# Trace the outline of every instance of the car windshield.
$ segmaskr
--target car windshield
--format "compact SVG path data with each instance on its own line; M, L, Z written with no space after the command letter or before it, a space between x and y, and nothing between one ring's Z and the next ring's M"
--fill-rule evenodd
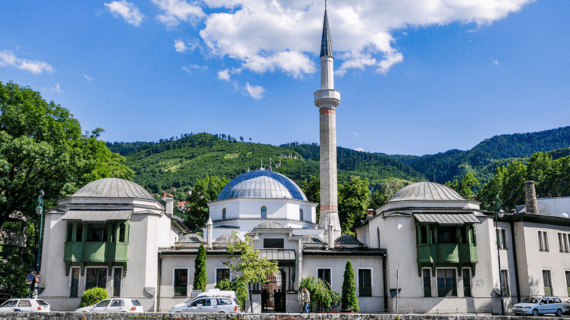
M534 303L534 304L539 302L540 299L535 297L530 297L526 298L526 299L521 302L523 303Z
M9 307L14 307L16 305L17 301L18 300L9 300L5 302L1 305L0 304L0 308Z
M48 305L45 301L41 300L36 300L39 305L42 306L48 306Z
M111 300L104 300L100 302L94 307L104 307L108 306Z

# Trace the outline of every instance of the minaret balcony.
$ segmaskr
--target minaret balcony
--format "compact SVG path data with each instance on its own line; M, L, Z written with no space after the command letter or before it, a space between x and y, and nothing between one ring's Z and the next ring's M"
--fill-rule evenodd
M329 104L333 104L336 108L336 106L340 105L341 100L340 97L340 93L338 90L332 89L323 89L316 91L314 94L315 100L315 104L319 107L322 105Z

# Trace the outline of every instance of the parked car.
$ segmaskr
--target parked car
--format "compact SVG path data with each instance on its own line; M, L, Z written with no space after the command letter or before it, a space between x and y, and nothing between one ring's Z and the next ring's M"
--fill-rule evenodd
M538 296L532 296L513 306L513 311L515 315L519 315L523 314L536 316L544 314L556 314L559 318L565 310L565 306L562 302L558 297L550 296L546 296L542 297Z
M47 312L51 311L51 306L43 300L39 299L27 298L16 298L14 299L10 299L6 301L0 305L0 312Z
M569 299L564 302L565 310L566 313L570 312L570 299Z
M185 302L174 306L169 312L197 312L212 313L210 312L220 313L241 312L240 307L237 301L236 296L234 291L221 291L218 289L212 289L200 294L196 297Z
M76 312L132 312L139 313L144 312L142 305L139 301L135 299L121 298L115 298L103 300L93 306L90 306L77 309Z

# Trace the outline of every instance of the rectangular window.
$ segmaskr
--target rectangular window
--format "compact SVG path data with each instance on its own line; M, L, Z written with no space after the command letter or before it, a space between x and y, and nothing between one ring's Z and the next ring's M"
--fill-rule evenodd
M431 297L431 270L429 269L423 269L423 283L424 293L424 297Z
M70 298L77 298L78 296L79 279L80 269L78 268L72 268L71 271L71 283L70 288L71 286L70 294Z
M501 229L501 235L502 249L507 249L507 244L506 229Z
M558 233L559 246L559 250L560 252L564 252L565 251L564 244L563 235L562 233Z
M549 246L547 232L545 231L538 231L539 250L539 251L543 251L548 252L549 250Z
M437 272L438 294L439 297L453 296L457 296L456 282L456 278L455 269L438 269Z
M113 271L113 297L120 297L121 282L122 276L122 268L114 268Z
M177 296L187 296L188 276L188 269L174 269L174 295Z
M466 297L472 297L471 288L471 280L470 269L463 269L462 272L463 281L464 295Z
M359 269L358 272L359 294L360 297L368 297L372 296L372 288L371 273L371 269Z
M87 240L87 242L106 242L107 240L107 228L101 227L91 227L91 225L88 229Z
M569 242L570 236L570 235L566 234L563 234L563 238L564 242L565 250L566 253L570 252Z
M67 237L66 242L70 242L72 241L72 237L73 225L72 223L68 223L67 230Z
M570 271L565 271L565 275L567 287L567 291L570 297Z
M223 280L226 279L230 280L230 269L224 269L220 268L216 270L216 283L218 283Z
M543 276L544 294L544 295L548 296L552 295L552 288L551 275L550 270L543 270L542 272Z
M503 296L508 296L509 294L508 272L508 271L509 270L501 270L500 277L501 275L501 281Z
M106 289L107 281L107 269L105 268L88 268L87 270L86 283L86 290L92 288L97 287Z
M125 241L125 231L126 229L124 224L121 224L119 228L119 242L124 243Z
M284 248L284 239L264 239L264 248L275 248L280 249Z
M82 242L83 240L83 225L78 223L76 233L76 237L75 241L78 242Z
M327 284L332 285L331 280L331 269L317 269L317 276L320 280L321 279L327 283Z

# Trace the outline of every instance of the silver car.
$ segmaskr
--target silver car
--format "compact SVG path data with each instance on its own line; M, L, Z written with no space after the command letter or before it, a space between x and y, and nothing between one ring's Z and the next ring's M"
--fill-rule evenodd
M198 297L185 303L174 306L169 312L190 312L213 313L220 313L241 312L239 305L236 299L228 297Z
M76 312L130 312L139 313L144 312L142 304L138 300L134 299L122 298L115 298L103 300L93 306L88 307L84 307L76 310Z
M542 297L538 296L532 296L527 298L520 303L514 305L513 310L515 315L519 315L523 314L536 316L544 314L556 314L557 317L560 317L565 310L565 307L561 300L557 297L551 296L546 296Z
M47 312L51 311L51 306L43 300L39 299L27 298L18 298L16 299L10 299L4 302L0 307L0 312Z

